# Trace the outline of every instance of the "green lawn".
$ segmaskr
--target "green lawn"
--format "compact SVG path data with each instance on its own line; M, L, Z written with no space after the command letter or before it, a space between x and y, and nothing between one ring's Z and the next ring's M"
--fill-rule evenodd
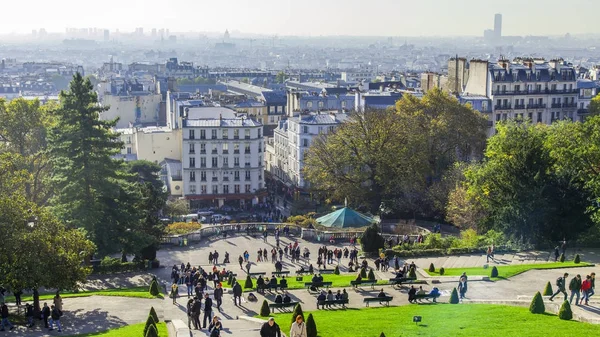
M356 275L352 274L337 275L333 274L323 274L324 282L333 282L332 287L341 288L346 287L350 287L350 281L356 280ZM302 289L306 288L304 285L305 282L311 282L313 275L306 275L302 277L302 281L296 281L296 276L292 276L286 277L287 281L289 290L298 289ZM246 278L246 274L238 274L238 277L242 277L238 281L242 287L244 287ZM377 284L383 285L388 284L388 280L378 280ZM225 281L222 285L226 288L231 288L231 286L228 286ZM256 286L256 279L253 279L253 288L257 287ZM244 289L244 291L251 291L251 289ZM281 278L282 277L278 277L278 284Z
M492 280L505 279L530 270L553 269L580 267L586 267L593 266L593 264L582 262L578 264L571 262L559 262L555 263L529 264L516 265L496 266L498 270L498 278L491 278ZM444 276L460 276L463 272L467 272L467 276L490 276L492 265L486 269L482 267L458 268L445 268ZM431 276L439 276L439 268L434 272L430 272L426 269L423 269Z
M72 335L69 337L86 337L90 336L109 337L133 337L142 335L145 323L140 323L138 324L130 325L115 329L108 330L103 332L92 333L88 334ZM160 321L157 325L159 337L169 337L168 333L166 323Z
M399 336L484 336L489 337L524 336L531 337L538 336L542 337L553 336L597 336L600 332L600 326L576 321L563 321L553 314L537 315L531 314L527 308L496 305L478 304L439 304L435 305L409 305L405 306L339 310L323 310L312 312L317 328L319 337L346 337L350 336L377 337L383 332L386 336L394 337ZM276 321L285 333L289 333L291 322L291 312L282 314L274 314ZM415 315L422 316L422 323L417 325L411 321ZM309 313L304 312L306 319Z
M60 292L62 298L86 297L95 295L102 296L110 296L129 297L150 299L159 298L163 298L162 293L157 297L152 296L149 292L149 287L133 287L129 288L123 288L107 289L91 291L69 292ZM55 293L49 293L45 294L40 294L40 301L54 299ZM25 295L21 297L23 303L32 301L33 300L31 295ZM6 296L6 301L10 303L15 301L14 296Z

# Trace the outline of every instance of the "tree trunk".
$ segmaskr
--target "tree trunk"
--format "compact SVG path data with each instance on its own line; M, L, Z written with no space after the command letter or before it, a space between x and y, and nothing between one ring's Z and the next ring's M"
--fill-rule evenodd
M40 318L41 314L40 299L38 289L36 288L37 289L33 289L33 295L34 317L39 318Z

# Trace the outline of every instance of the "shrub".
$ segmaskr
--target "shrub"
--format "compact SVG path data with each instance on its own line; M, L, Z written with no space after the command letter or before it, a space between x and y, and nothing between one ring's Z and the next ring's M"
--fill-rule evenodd
M384 248L384 244L385 242L384 238L380 235L378 226L375 224L373 224L364 231L360 238L361 247L363 252L370 253L378 253L380 249Z
M202 225L198 223L193 222L189 223L183 222L176 222L166 226L164 232L169 235L185 234L201 229Z
M293 323L296 319L296 318L299 314L303 319L305 322L304 315L302 308L300 304L297 304L294 308L292 315L292 319L291 322Z
M148 330L152 328L154 328L156 331L156 323L154 319L151 315L148 315L148 317L144 328L143 335L144 336L148 336Z
M149 326L147 330L145 330L145 332L144 336L147 337L158 337L158 332L156 326L156 325L152 324L154 325Z
M575 259L574 257L574 262L575 264L579 264L581 261L580 262L580 258L579 254L576 254Z
M534 296L530 305L529 311L534 314L541 314L545 313L545 306L541 295L538 291Z
M367 277L366 269L365 268L361 268L360 272L361 278L366 279Z
M445 273L445 270L442 266L439 270L439 273L442 277Z
M373 269L370 269L368 274L368 278L370 281L374 281L376 280L375 275Z
M547 282L547 283L544 289L543 294L545 296L551 296L553 294L553 290L551 284L551 282Z
M159 321L158 315L157 314L154 308L155 307L151 307L149 314L149 316L151 316L154 320L155 323L158 323Z
M336 275L340 275L340 273L339 266L335 265L337 266L334 268L334 274Z
M415 267L411 267L409 271L409 278L416 279L416 272Z
M150 294L154 296L158 296L160 293L157 281L155 280L157 279L153 279L151 282L149 289Z
M565 260L565 258L564 254L561 254L559 259L562 264Z
M574 317L573 316L570 304L568 301L564 301L559 311L558 315L561 320L570 320Z
M312 314L309 314L306 322L307 336L308 337L317 337L317 329L315 321Z
M457 304L459 303L459 299L458 292L456 288L453 288L450 298L449 303L452 304Z
M253 287L253 283L252 278L248 275L245 282L244 288L248 289L252 289Z
M379 337L386 337L384 333L382 332Z
M491 271L491 275L489 275L493 278L497 278L498 276L498 270L496 266L493 266L492 270Z
M435 272L435 267L433 263L430 263L429 270L429 272Z
M270 311L269 306L267 300L264 300L261 307L260 311L260 315L264 317L266 317L270 315Z

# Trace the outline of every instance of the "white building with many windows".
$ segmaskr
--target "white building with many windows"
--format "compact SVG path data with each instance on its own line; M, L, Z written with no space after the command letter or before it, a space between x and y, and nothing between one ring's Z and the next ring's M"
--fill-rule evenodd
M182 157L183 183L183 196L189 200L192 208L208 205L223 206L227 200L239 205L262 202L266 194L264 183L264 161L265 147L263 135L263 125L253 119L241 118L187 118L182 121L183 136Z

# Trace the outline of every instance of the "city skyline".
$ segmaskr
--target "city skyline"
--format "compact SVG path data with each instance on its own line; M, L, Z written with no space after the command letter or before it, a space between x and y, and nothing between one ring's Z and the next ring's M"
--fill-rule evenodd
M48 32L64 33L66 28L83 28L94 27L131 32L140 26L148 36L152 28L166 28L173 32L222 32L226 30L248 34L297 36L481 36L484 30L493 27L494 14L502 14L502 35L539 35L590 34L596 32L590 23L594 20L593 11L578 11L578 17L566 16L555 8L564 6L564 2L557 0L538 0L525 3L514 0L507 0L501 3L485 0L463 0L451 3L441 0L425 0L417 3L413 2L385 0L370 4L355 0L346 0L342 6L338 3L324 3L314 0L300 2L267 0L258 0L252 3L241 0L232 0L226 3L201 4L188 0L171 1L166 11L164 2L156 0L120 2L116 0L105 0L101 8L96 8L94 12L81 12L76 0L57 0L49 2L35 0L26 3L12 2L4 5L6 12L17 13L27 11L27 21L18 15L7 15L0 24L0 35L15 33L24 34L43 28ZM584 8L594 6L593 0L574 0L568 4L575 7Z

